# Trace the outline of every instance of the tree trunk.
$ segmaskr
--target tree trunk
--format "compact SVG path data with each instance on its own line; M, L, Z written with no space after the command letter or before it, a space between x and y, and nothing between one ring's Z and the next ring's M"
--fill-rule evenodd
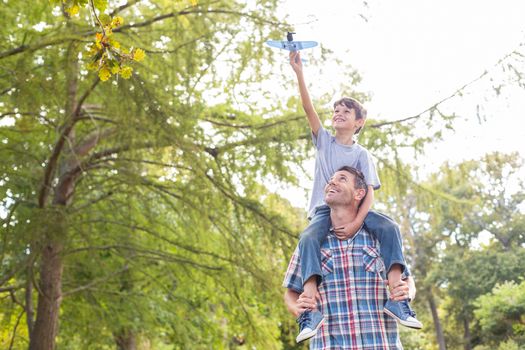
M30 268L27 274L27 278L25 296L25 304L26 320L28 332L30 338L33 331L34 323L34 317L33 294L32 271Z
M435 329L436 337L438 343L439 349L440 350L446 350L446 345L442 326L439 317L433 295L430 291L428 298L428 300L432 316Z
M464 350L472 350L471 341L470 326L469 321L466 317L463 319L464 333Z
M38 299L37 315L33 331L30 338L29 350L52 350L55 346L55 338L58 332L58 323L62 291L61 288L63 265L61 254L62 244L50 239L45 245L42 251L42 255L40 277L40 293Z
M120 334L115 336L117 347L118 350L137 350L137 342L135 334L132 332L124 332Z
M70 174L71 167L77 163L75 156L72 151L72 146L75 142L75 132L72 125L65 136L68 140L64 148L58 147L57 157L63 155L57 171L53 166L50 171L50 180L56 174L59 180L54 189L54 197L52 202L54 211L45 212L47 205L47 196L53 183L44 181L39 202L39 206L46 215L43 221L46 225L38 246L42 247L41 256L40 283L36 286L39 293L36 319L30 339L29 350L54 350L58 331L60 306L62 297L62 281L63 263L61 254L67 234L66 221L63 211L71 202L78 174ZM76 96L78 88L78 51L75 43L71 43L67 51L66 78L66 102L65 109L67 118L74 119L79 117L73 114L76 109ZM54 214L51 218L48 214Z

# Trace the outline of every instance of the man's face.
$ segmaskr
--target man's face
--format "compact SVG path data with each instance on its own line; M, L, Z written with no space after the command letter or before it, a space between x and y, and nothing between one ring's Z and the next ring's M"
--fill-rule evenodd
M336 205L349 205L353 202L356 192L354 185L354 175L346 171L343 170L335 172L331 179L325 187L325 201L329 206Z

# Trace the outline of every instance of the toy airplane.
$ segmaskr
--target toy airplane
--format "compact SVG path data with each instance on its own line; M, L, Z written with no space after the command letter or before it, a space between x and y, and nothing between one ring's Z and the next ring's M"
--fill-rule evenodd
M293 41L293 34L296 34L291 32L287 32L287 39L288 40L284 41L269 40L265 43L271 47L282 49L290 51L297 51L305 49L312 48L318 45L318 43L314 41Z

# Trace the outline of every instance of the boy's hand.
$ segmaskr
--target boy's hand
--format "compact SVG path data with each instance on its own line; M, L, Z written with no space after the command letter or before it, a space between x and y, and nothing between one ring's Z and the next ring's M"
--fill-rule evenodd
M299 51L291 51L289 55L290 61L290 63L293 69L296 73L301 73L303 68L301 59Z
M336 227L334 228L334 232L337 238L340 239L344 240L349 238L353 236L358 232L362 225L362 222L358 222L355 220L349 224L345 226Z

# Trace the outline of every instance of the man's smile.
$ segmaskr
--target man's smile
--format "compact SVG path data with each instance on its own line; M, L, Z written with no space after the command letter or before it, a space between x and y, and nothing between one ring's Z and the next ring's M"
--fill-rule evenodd
M326 193L336 193L340 192L340 190L334 186L332 185L333 186L329 186L326 191Z

